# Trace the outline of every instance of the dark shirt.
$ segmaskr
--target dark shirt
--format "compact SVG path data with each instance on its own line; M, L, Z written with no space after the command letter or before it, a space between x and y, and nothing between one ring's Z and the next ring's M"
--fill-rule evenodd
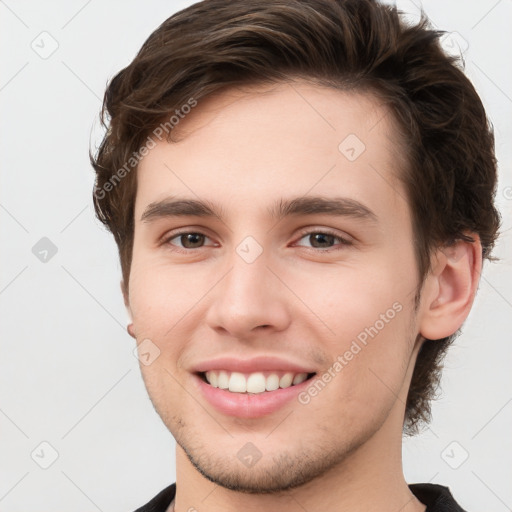
M426 512L465 512L456 502L447 487L442 486L435 484L409 484L410 491L418 498L418 500L427 506ZM176 491L176 484L174 483L163 490L149 502L145 505L137 509L135 512L165 512L174 498Z

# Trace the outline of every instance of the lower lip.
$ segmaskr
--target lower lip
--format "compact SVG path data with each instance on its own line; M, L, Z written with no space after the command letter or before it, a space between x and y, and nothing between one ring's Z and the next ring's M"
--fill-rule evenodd
M258 418L272 413L291 401L310 384L311 379L290 387L273 391L255 394L249 393L235 393L214 387L205 382L199 375L193 375L200 390L207 401L219 411L224 414L241 418Z

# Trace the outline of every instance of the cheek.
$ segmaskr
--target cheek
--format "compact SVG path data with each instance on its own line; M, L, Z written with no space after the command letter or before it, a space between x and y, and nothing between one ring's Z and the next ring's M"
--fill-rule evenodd
M330 354L333 362L329 369L319 376L329 381L324 387L320 386L319 398L314 398L321 410L326 411L322 404L331 404L327 411L334 425L338 425L355 435L367 426L381 424L398 401L405 401L402 391L411 352L409 318L410 311L402 309L398 312L392 309L388 315L388 323L380 319L374 321L373 312L354 309L352 317L344 325L340 324L335 342L331 344Z
M175 329L184 319L194 315L194 310L210 285L208 280L201 276L201 272L188 272L183 266L177 265L172 266L149 258L145 260L134 258L130 276L130 303L134 323L137 329L138 337L151 335L158 340L168 337L173 337Z
M304 323L303 328L313 340L327 352L332 363L333 385L328 384L334 394L333 401L342 399L357 401L354 405L356 410L364 404L370 410L379 410L383 403L394 401L403 381L413 345L411 322L413 311L409 287L415 283L395 280L393 272L385 272L375 266L369 266L364 274L351 269L338 269L320 279L298 279L291 286L298 296L307 297L307 305L319 318L306 315L311 319ZM295 318L300 318L300 312L296 310Z
M140 353L144 351L139 347L140 370L149 396L156 410L168 427L175 424L174 414L185 406L186 398L179 383L184 379L180 371L179 362L190 338L190 333L187 329L193 307L200 297L199 291L185 277L178 267L171 268L150 260L134 257L130 277L130 303L137 340L141 347L150 340L150 347L159 355L147 365Z
M377 263L363 268L336 266L310 272L299 270L293 274L284 275L284 279L301 301L296 303L295 316L294 321L301 322L300 316L307 312L311 327L316 323L323 339L328 341L331 347L343 349L354 339L359 339L363 344L366 339L373 339L377 334L382 338L391 331L400 327L407 295L408 285L403 281L397 283L392 270L381 268ZM292 296L289 301L294 301Z

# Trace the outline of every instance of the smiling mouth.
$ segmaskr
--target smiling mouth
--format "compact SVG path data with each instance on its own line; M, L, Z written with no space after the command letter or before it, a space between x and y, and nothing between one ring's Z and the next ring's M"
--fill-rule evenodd
M234 372L223 370L212 370L205 372L198 372L197 375L210 386L234 393L244 394L256 394L275 391L279 389L285 389L302 383L314 377L317 373L302 373L270 371L248 373Z

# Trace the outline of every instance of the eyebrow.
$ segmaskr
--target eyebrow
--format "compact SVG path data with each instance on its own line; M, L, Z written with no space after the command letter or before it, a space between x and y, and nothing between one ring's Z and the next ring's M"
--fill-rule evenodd
M286 200L280 199L266 211L273 220L281 220L286 217L293 216L323 214L350 217L375 223L377 222L377 216L365 205L353 199L341 197L327 198L319 196L304 196ZM149 204L143 213L140 220L145 223L163 218L185 216L206 217L215 217L224 222L222 208L209 201L205 201L193 199L183 199L171 197L160 201Z

